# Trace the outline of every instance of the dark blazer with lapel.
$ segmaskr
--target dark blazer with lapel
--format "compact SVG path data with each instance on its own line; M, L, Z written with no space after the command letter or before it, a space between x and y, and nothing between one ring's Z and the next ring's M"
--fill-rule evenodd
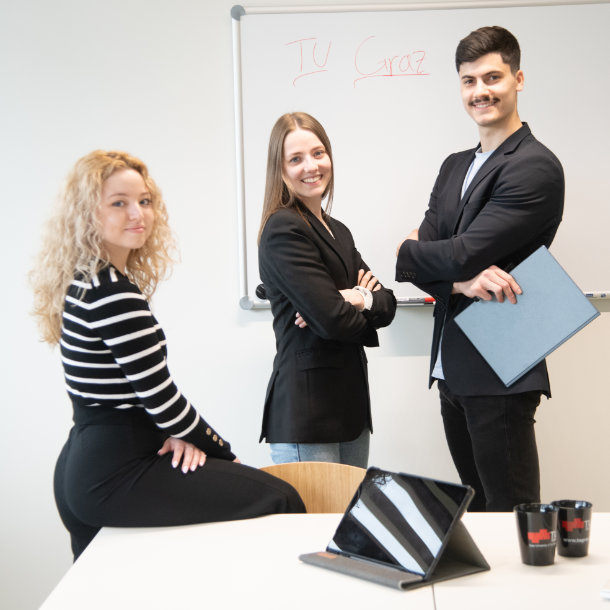
M396 270L396 281L410 281L436 298L430 373L434 367L442 334L441 358L445 379L454 395L499 395L539 390L550 396L548 376L544 360L507 389L458 327L453 318L473 301L463 295L451 295L452 282L469 280L493 263L508 272L541 245L550 246L562 217L564 198L564 179L562 167L555 155L534 138L526 123L503 142L480 168L462 197L461 188L476 149L457 153L447 158L440 169L425 217L419 229L419 241L406 240L400 248ZM507 345L505 349L515 349L519 347Z
M356 249L351 234L345 225L332 218L327 219L334 238L316 218L306 210L283 209L273 214L266 223L259 245L259 271L272 309L277 351L266 396L261 436L269 442L342 442L356 439L365 428L372 429L367 374L366 357L362 346L378 346L377 328L388 325L394 316L397 303L391 290L383 288L373 293L373 305L370 311L359 312L340 295L338 290L356 286L358 269L369 270ZM297 310L309 326L300 328L294 324Z

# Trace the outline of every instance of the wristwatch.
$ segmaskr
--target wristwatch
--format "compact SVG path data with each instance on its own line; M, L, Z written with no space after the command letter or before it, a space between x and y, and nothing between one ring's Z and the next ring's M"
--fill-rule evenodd
M362 286L356 285L358 286L354 286L354 289L361 293L363 297L364 301L364 309L369 310L372 308L373 300L373 296L371 290Z

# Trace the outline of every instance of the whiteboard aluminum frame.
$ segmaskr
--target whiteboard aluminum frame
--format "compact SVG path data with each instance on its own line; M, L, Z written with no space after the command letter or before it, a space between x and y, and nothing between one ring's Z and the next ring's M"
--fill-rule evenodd
M363 12L381 12L427 10L436 10L480 8L499 8L588 4L601 4L608 3L608 0L496 0L464 0L453 2L420 2L396 4L387 3L383 4L356 4L313 6L257 7L246 7L236 4L231 10L232 16L237 19L246 14L275 14L320 13Z

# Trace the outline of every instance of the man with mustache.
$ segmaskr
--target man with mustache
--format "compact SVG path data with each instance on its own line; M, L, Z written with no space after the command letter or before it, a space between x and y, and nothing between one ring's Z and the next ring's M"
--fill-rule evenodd
M540 501L540 476L533 418L542 393L550 397L550 386L544 360L507 389L455 323L455 317L476 298L516 301L522 290L508 272L542 245L550 246L562 217L564 196L563 168L555 155L534 138L527 124L520 121L516 100L525 83L520 66L520 47L515 37L502 27L494 26L477 29L459 42L455 58L464 108L478 126L480 142L476 148L450 155L441 166L423 222L397 249L396 281L409 281L436 298L429 384L437 380L446 439L455 465L463 483L474 487L476 494L470 510L509 511L518 503ZM519 346L505 345L507 351Z

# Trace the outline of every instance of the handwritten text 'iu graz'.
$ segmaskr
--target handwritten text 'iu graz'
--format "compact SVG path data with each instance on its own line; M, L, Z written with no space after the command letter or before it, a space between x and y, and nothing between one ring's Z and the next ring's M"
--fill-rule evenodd
M374 50L370 43L377 36L368 36L356 47L353 57L354 78L353 83L354 89L359 82L367 79L384 77L429 76L425 68L424 63L426 52L422 50L417 50L399 54L386 56L380 56ZM329 60L331 56L332 41L322 41L316 37L298 39L287 43L286 46L296 49L295 71L292 82L293 86L297 87L297 82L301 79L330 71Z

